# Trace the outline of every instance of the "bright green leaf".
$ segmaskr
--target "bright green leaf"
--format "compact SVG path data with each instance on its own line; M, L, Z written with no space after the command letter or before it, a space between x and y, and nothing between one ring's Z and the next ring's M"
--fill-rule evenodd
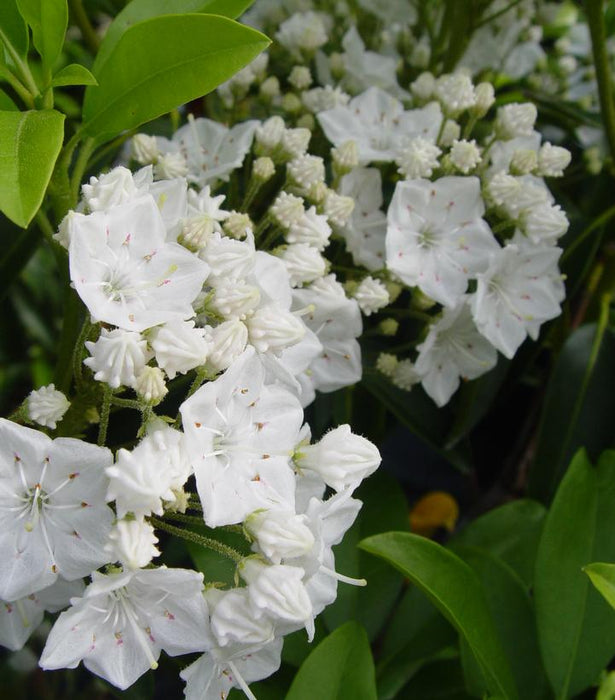
M252 0L172 0L132 0L116 16L108 28L95 60L94 70L99 71L107 60L120 39L126 30L138 23L152 18L171 14L204 13L220 15L234 19L240 15L252 2Z
M18 7L23 17L32 30L33 44L42 58L43 67L49 69L53 66L61 53L68 22L68 11L67 0L17 0Z
M596 588L610 605L615 609L615 564L601 563L592 563L585 567L584 570Z
M127 129L134 128L210 91L248 63L268 45L269 41L264 35L229 19L212 15L191 14L187 15L167 15L142 22L126 30L101 68L92 70L100 85L87 87L84 105L84 129L87 134L101 140L112 137Z
M592 586L582 569L593 561L615 561L615 508L615 452L607 452L600 458L597 467L592 466L584 452L580 452L573 460L558 490L546 519L537 554L534 593L539 640L545 667L552 687L558 699L573 697L594 683L615 652L615 622L607 604Z
M470 567L453 553L432 541L413 534L392 532L374 536L363 541L360 546L367 551L382 557L401 571L431 599L434 604L466 640L484 672L489 689L494 694L507 699L518 698L517 693L508 663L489 612L484 592L478 577Z
M18 109L17 105L13 101L3 90L0 90L0 111L17 111Z
M69 64L56 73L52 80L51 85L55 87L61 86L84 85L97 85L96 79L89 70L80 64Z
M348 700L376 700L375 674L373 661L366 632L358 623L351 621L338 628L315 648L301 666L284 700Z
M62 145L64 115L53 110L19 112L9 111L0 112L0 210L10 219L25 229L40 207L56 161Z
M0 39L5 45L9 43L21 59L26 59L28 51L29 41L27 26L18 9L16 0L0 0Z

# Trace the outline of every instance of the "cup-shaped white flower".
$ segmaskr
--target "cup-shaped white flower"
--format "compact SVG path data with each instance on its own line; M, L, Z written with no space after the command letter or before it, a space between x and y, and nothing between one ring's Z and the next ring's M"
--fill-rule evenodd
M114 208L74 219L70 240L69 253L71 279L77 292L88 308L94 320L106 322L131 331L139 331L175 319L184 320L195 314L191 305L200 291L210 269L204 262L178 244L166 242L166 227L159 210L152 196L146 195Z
M318 443L301 447L295 456L295 460L299 468L312 470L319 474L326 483L337 491L356 488L361 481L375 471L381 461L380 454L376 446L364 437L352 433L349 425L345 424L337 427L324 435Z
M255 540L255 545L273 564L280 564L283 559L301 557L311 550L314 544L314 537L306 522L306 516L296 514L292 511L276 510L269 511L261 510L249 515L244 524L244 528Z
M220 647L226 647L235 644L240 644L253 646L267 643L274 639L274 626L271 621L261 616L257 618L251 605L247 586L224 591L212 588L205 593L211 617L211 630Z
M205 650L212 645L206 605L202 593L203 575L190 570L158 568L107 575L93 573L93 580L82 597L73 599L71 608L60 615L50 633L40 660L42 669L75 668L82 660L86 668L121 689L126 689L150 668L156 668L161 649L172 656Z
M0 557L3 563L0 569L0 599L12 601L51 585L60 575L69 580L89 575L92 570L109 561L104 547L114 514L105 504L107 480L103 469L112 462L111 451L70 437L53 440L40 432L0 418Z

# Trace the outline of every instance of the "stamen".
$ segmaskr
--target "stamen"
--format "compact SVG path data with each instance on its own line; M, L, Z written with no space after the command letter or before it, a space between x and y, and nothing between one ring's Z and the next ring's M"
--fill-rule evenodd
M249 700L257 700L256 696L252 692L232 661L227 662L229 668L233 674L235 679L239 685L239 686Z
M326 567L322 565L318 568L321 572L341 582L346 583L352 585L363 587L367 585L367 581L364 579L358 579L346 576Z

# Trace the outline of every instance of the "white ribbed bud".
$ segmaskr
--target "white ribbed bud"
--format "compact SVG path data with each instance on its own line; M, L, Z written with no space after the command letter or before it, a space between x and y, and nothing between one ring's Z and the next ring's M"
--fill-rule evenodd
M401 151L396 160L398 167L398 171L408 179L425 178L429 178L433 174L433 170L439 166L438 158L442 151L433 143L419 136L411 139Z
M288 175L294 183L305 189L309 189L313 184L324 181L325 177L325 168L323 159L317 156L305 154L299 156L288 163L287 168Z
M248 284L244 280L233 281L235 280L226 281L222 280L215 288L215 293L211 304L211 308L226 319L237 318L243 320L260 304L260 292L258 287Z
M440 102L445 113L450 116L456 116L473 106L476 100L474 89L471 79L466 75L462 73L451 74L445 75L437 79L435 89L435 95Z
M88 341L84 344L90 353L91 357L85 359L83 363L94 372L94 380L107 383L111 388L117 388L121 385L134 387L136 379L152 356L147 347L147 342L138 332L116 329L109 331L103 328L97 342Z
M434 95L436 84L436 80L432 73L428 72L422 72L410 85L411 92L414 97L423 102L431 100Z
M270 152L280 144L285 131L285 124L282 118L278 116L272 116L255 130L255 141L257 146L266 153Z
M150 334L150 344L155 353L157 363L172 380L179 373L184 374L191 370L203 365L206 361L209 350L209 344L205 337L205 329L195 327L194 321L173 321L152 330Z
M477 85L474 89L475 97L475 103L471 111L476 118L481 118L485 116L495 101L495 91L493 86L491 83L483 82Z
M361 281L353 296L357 301L364 315L368 316L389 304L390 300L389 294L386 287L381 281L368 276Z
M523 228L526 234L535 242L545 242L553 243L568 230L569 223L565 213L558 205L552 205L545 202L526 211L522 218Z
M55 385L53 383L32 391L27 398L27 403L28 417L33 421L45 427L55 429L58 422L60 422L70 406L70 403L65 395L60 391L55 389Z
M488 183L486 187L488 195L491 200L495 205L509 208L510 204L514 202L518 199L522 186L518 179L502 171L495 174Z
M256 541L259 549L267 558L275 564L280 564L282 560L303 556L311 550L315 541L312 533L305 523L307 519L305 515L296 515L293 511L273 510L261 510L253 513L244 521L244 528Z
M565 169L569 164L571 160L571 154L569 150L565 148L553 145L546 141L541 147L538 153L538 169L537 174L544 177L561 177Z
M304 128L313 131L315 128L316 124L313 114L307 113L302 115L297 119L296 126L300 128Z
M283 111L288 114L292 115L296 115L303 110L303 105L300 98L296 94L292 93L287 93L283 95L280 105Z
M163 371L158 367L154 367L146 365L142 371L137 377L134 388L138 396L147 403L154 405L158 404L165 396L168 392L166 385Z
M231 211L225 222L224 220L223 228L226 234L231 237L238 240L245 238L247 234L253 230L254 224L248 215L244 213L235 211Z
M157 159L159 155L159 150L155 136L139 133L134 136L131 141L131 155L140 165L146 165L154 163Z
M275 221L284 229L288 229L294 224L298 223L304 213L304 200L300 197L281 191L269 210Z
M474 139L470 141L464 140L455 140L452 145L449 155L449 159L454 168L465 175L474 170L480 164L481 160L480 151Z
M313 81L311 73L308 67L296 65L292 69L287 80L292 86L298 90L305 90L310 87Z
M181 153L178 152L174 153L169 153L159 156L154 166L154 172L156 179L170 179L184 177L187 175L188 171L187 161Z
M255 256L254 240L252 236L248 234L245 240L236 240L216 233L210 239L206 247L200 251L200 257L208 263L211 269L210 276L210 281L221 278L239 279L245 277L253 268Z
M210 348L208 359L208 365L217 371L227 369L239 356L245 350L248 339L248 331L244 323L236 318L225 322L210 330L209 334Z
M294 128L292 129L286 129L282 137L282 146L286 159L292 159L298 157L306 152L311 138L311 131L304 128Z
M521 136L528 136L532 134L537 116L537 111L536 106L532 103L511 103L498 108L495 125L495 129L498 137L504 140L512 139Z
M409 359L405 359L398 362L391 377L393 384L404 391L410 391L413 386L421 381L421 377L414 368L414 364Z
M513 153L509 166L510 173L518 176L530 174L534 171L537 165L537 156L536 151L529 149L516 149Z
M319 205L323 204L327 196L329 189L325 182L320 182L312 185L307 193L306 197L311 203Z
M321 252L328 245L331 232L331 228L328 223L326 215L317 214L315 205L306 210L302 215L297 222L292 224L285 235L287 243L303 243L312 246Z
M260 86L259 93L261 96L267 100L271 100L280 95L280 86L279 79L275 76L270 76L264 80Z
M252 167L252 176L261 183L264 183L271 179L275 173L275 166L273 161L270 157L262 156L255 160Z
M338 87L334 88L329 85L323 88L319 87L307 91L302 94L302 100L305 107L310 111L316 114L321 111L332 109L337 106L345 106L350 101L350 95L344 92Z
M302 243L297 243L286 246L277 254L284 263L289 274L291 286L296 287L300 287L304 284L311 282L321 277L326 273L327 269L326 261L317 249L309 245Z
M295 460L300 469L308 469L318 473L325 482L338 492L348 488L356 488L361 481L375 471L381 462L380 454L375 445L365 438L351 432L350 426L346 424L338 427L326 433L318 443L300 448L299 452L295 456Z
M182 228L178 236L178 242L192 252L197 252L205 247L215 228L217 230L220 228L219 223L206 214L199 214L194 216L181 220Z
M444 147L451 147L455 140L459 140L461 133L461 128L458 122L451 119L447 119L439 139L439 144Z
M292 313L275 304L269 304L258 309L246 322L248 330L250 343L255 347L258 352L271 352L275 354L297 343L304 337L306 330L305 324Z
M250 603L247 586L223 591L211 587L205 591L205 597L209 606L211 617L211 629L219 646L224 647L232 644L251 645L261 646L274 638L274 627L272 622L264 618L257 619ZM227 695L223 691L222 698Z
M138 190L130 170L122 166L118 166L107 173L103 174L98 178L91 177L89 183L82 185L82 194L90 211L99 211L106 210L124 203L137 196Z
M331 154L333 166L335 174L339 177L348 173L359 165L358 148L356 141L350 140L342 143L339 147L331 149Z
M354 200L350 197L337 194L334 190L328 189L324 201L323 212L328 218L330 223L340 227L346 225L351 216L355 206Z
M392 377L396 367L399 361L396 355L388 353L380 353L377 358L376 363L376 369L384 375L388 377Z
M154 557L160 556L160 552L155 545L158 541L153 528L149 523L142 519L123 519L116 522L109 534L109 542L104 549L109 553L111 561L119 561L126 569L139 569L148 565Z

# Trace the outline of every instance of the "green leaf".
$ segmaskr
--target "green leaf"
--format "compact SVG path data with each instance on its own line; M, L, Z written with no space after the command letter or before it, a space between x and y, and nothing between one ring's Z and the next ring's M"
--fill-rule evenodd
M597 681L599 674L615 653L615 625L608 605L590 584L582 569L593 561L615 560L615 511L613 504L615 497L615 452L607 452L600 459L597 467L593 467L584 452L579 452L572 462L559 488L545 522L537 556L534 590L539 639L545 668L556 697L561 700L574 696Z
M87 87L84 104L84 132L98 139L110 138L125 130L134 128L189 101L205 94L230 77L249 62L268 45L269 40L258 32L226 18L210 15L191 14L187 15L167 15L142 22L126 30L101 68L92 70L100 85Z
M99 71L110 55L124 33L131 27L146 20L170 14L201 13L220 15L234 19L240 15L252 2L252 0L172 0L132 0L116 16L108 28L95 59L94 70Z
M61 53L68 22L68 11L67 0L17 0L20 13L32 30L33 43L42 59L44 69L51 69Z
M503 505L483 515L470 523L456 535L451 545L472 546L480 548L499 558L514 570L529 589L532 585L537 548L546 513L545 507L538 502L527 499L520 499Z
M490 692L500 697L510 699L518 697L510 669L488 609L484 591L477 576L471 568L453 553L432 541L413 534L392 532L374 536L363 541L360 546L367 551L382 557L401 571L430 598L433 603L466 640L484 672Z
M395 700L472 700L472 696L468 695L464 690L464 679L458 659L449 659L445 660L437 660L424 666L403 690L395 696Z
M615 609L615 564L601 563L591 563L583 569L588 576L595 587L603 596L610 605Z
M0 3L0 40L5 43L9 42L20 58L25 60L28 52L29 40L27 26L18 9L16 0L2 0Z
M373 661L366 632L358 623L351 621L340 627L320 643L302 664L284 700L349 700L376 700L375 674Z
M0 210L9 218L23 228L28 225L40 207L56 161L62 145L64 115L54 110L16 112L0 111Z
M87 68L80 64L69 64L56 73L53 77L51 85L55 87L61 86L84 85L98 85L97 80Z
M557 360L549 382L542 414L535 457L529 474L529 494L547 503L551 499L564 472L572 457L580 447L585 447L594 460L606 448L613 446L615 433L615 392L611 391L615 383L615 333L597 324L588 324L575 331L567 340Z
M18 107L8 95L2 90L0 90L0 111L18 111Z

